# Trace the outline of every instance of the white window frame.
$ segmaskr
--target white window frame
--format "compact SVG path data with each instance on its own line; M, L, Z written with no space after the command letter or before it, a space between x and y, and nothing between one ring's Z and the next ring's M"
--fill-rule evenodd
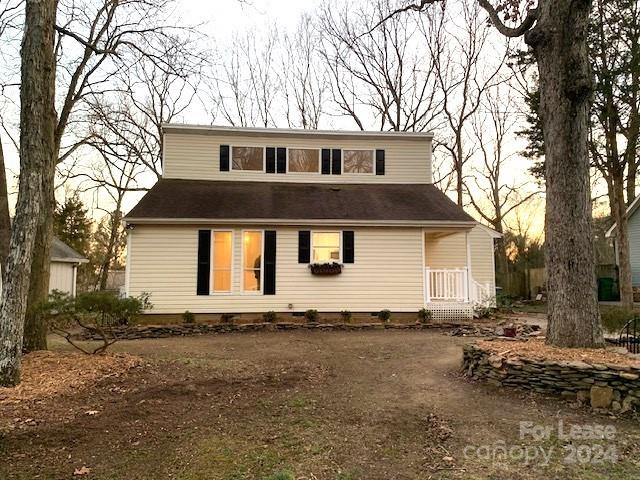
M376 149L358 148L342 148L341 151L341 173L344 175L367 176L374 176L377 174L376 163ZM370 173L363 172L347 173L344 169L344 158L345 160L344 151L368 151L372 152L372 172Z
M238 172L242 174L261 173L266 173L266 146L245 145L239 144L241 145L229 145L230 150L229 154L230 158L230 171L234 172ZM233 147L240 148L262 148L262 170L253 170L233 169Z
M230 229L210 229L210 273L209 271L210 278L210 295L229 295L233 294L234 276L234 245L235 247L234 231ZM214 258L215 254L214 241L214 235L216 232L227 233L231 233L231 253L230 276L230 289L227 291L214 291Z
M318 148L308 147L286 147L287 152L286 153L287 156L286 161L286 173L293 175L299 175L320 174L322 167L322 149ZM290 149L295 150L316 150L318 153L318 170L315 172L294 172L290 171L289 166L289 158L290 160L289 151Z
M339 254L339 259L334 261L340 264L343 264L343 236L342 231L326 230L311 230L310 249L310 263L313 264L317 263L314 258L314 243L313 239L315 234L338 234L339 242L338 240ZM320 248L327 248L325 247L317 247Z
M241 262L240 266L241 272L241 295L262 295L264 287L264 229L243 229L241 232ZM244 265L245 256L244 245L244 236L245 232L260 232L261 236L261 244L260 249L261 253L260 272L261 270L260 279L260 289L257 291L251 291L245 290L244 279L245 268Z

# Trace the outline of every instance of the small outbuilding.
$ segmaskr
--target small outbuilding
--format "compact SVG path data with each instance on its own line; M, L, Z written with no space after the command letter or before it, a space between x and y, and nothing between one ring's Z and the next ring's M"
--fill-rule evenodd
M49 286L49 292L56 290L67 293L75 296L76 292L77 272L78 267L84 263L88 263L89 260L57 238L54 238L51 248L50 279Z

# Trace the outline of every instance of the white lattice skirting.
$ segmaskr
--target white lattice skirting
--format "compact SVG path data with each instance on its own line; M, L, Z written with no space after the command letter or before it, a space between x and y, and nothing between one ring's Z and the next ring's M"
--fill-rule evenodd
M443 322L447 323L456 322L462 322L470 320L473 318L473 304L467 303L432 302L427 304L425 308L432 312L432 320L435 322Z

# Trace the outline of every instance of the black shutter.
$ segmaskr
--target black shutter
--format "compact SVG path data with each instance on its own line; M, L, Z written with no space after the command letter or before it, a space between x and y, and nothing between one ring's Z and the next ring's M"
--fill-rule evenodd
M324 174L330 174L331 172L331 151L328 149L322 149L321 173Z
M333 149L332 152L332 162L331 173L335 175L340 175L341 173L342 162L341 155L341 150L339 149Z
M343 263L354 263L354 231L343 231Z
M385 175L385 150L376 150L376 175Z
M276 291L276 231L264 231L264 286L263 295L275 295Z
M219 157L220 167L220 171L229 171L230 167L229 160L229 153L230 149L229 145L220 145L220 153Z
M286 148L285 148L279 147L281 148L277 148L277 173L286 173L286 161L287 153Z
M209 295L210 291L210 261L211 255L211 230L199 230L198 235L197 271L197 295Z
M298 263L310 263L310 239L310 231L298 231L299 240Z
M276 173L276 149L272 147L267 147L266 150L266 173Z

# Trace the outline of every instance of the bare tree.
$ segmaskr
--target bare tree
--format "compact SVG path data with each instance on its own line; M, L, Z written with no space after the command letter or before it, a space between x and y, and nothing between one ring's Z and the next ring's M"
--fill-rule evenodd
M19 192L3 284L0 309L0 386L13 386L20 382L22 344L30 271L30 264L35 245L35 239L41 207L44 201L42 172L49 167L54 157L55 145L54 131L55 127L55 60L54 47L56 8L56 0L26 0L25 25L21 56L22 60L20 97L21 105L20 160L21 166Z
M446 9L433 16L433 21L426 24L425 28L439 33L429 36L434 40L429 45L434 62L433 67L437 80L437 85L443 96L443 112L446 125L447 137L441 141L442 147L447 153L454 178L453 182L458 205L464 206L464 195L465 171L477 148L473 141L472 123L489 90L505 81L504 68L508 50L505 45L499 45L492 36L492 29L482 17L480 9L477 3L464 0L454 11ZM489 51L494 51L494 55L488 55ZM494 59L490 63L486 59Z
M409 131L424 131L435 127L442 109L442 97L437 87L437 78L432 66L435 60L431 54L438 52L424 51L424 44L431 42L416 20L407 16L396 16L383 23L379 22L391 11L394 3L389 0L378 0L371 2L357 2L342 6L327 2L321 7L318 28L322 33L323 39L321 51L331 83L332 98L339 111L353 120L359 129L364 129L369 122L369 118L373 117L380 130ZM371 28L378 23L380 28Z
M279 42L277 31L272 29L263 37L258 38L254 30L235 36L231 45L222 49L218 61L218 71L214 72L210 87L212 102L216 107L212 113L213 120L219 115L231 125L244 126L260 126L267 127L276 125L278 115L275 110L275 101L282 87L281 80L277 72L276 50Z
M501 234L505 234L505 218L540 193L536 190L531 191L529 179L507 181L506 177L513 177L513 175L505 175L515 154L509 151L509 143L517 122L516 102L507 86L493 88L486 93L480 113L473 118L473 129L477 142L481 160L480 166L472 168L472 174L465 184L468 198L479 216L495 230ZM497 274L503 281L507 280L507 251L504 237L496 241Z
M303 15L295 31L291 34L285 34L283 38L284 51L280 60L282 73L281 83L288 127L301 127L305 129L317 129L325 109L324 105L328 88L328 81L320 64L317 48L320 40L320 36L314 27L312 18L308 15Z
M58 4L56 55L57 59L57 83L61 93L55 135L55 152L51 167L42 172L45 203L40 215L36 249L32 264L32 275L29 293L29 312L25 327L25 350L46 349L46 326L35 313L35 307L45 299L48 293L50 247L52 236L52 213L55 206L54 185L56 165L65 161L87 144L89 138L83 130L86 126L81 115L85 99L98 95L112 93L113 87L111 81L118 72L125 71L142 59L149 59L165 70L172 71L171 59L163 56L166 44L185 45L185 40L177 38L190 35L190 29L174 27L170 0L101 0L88 4L79 4L71 0L61 0ZM191 55L188 49L184 55Z

